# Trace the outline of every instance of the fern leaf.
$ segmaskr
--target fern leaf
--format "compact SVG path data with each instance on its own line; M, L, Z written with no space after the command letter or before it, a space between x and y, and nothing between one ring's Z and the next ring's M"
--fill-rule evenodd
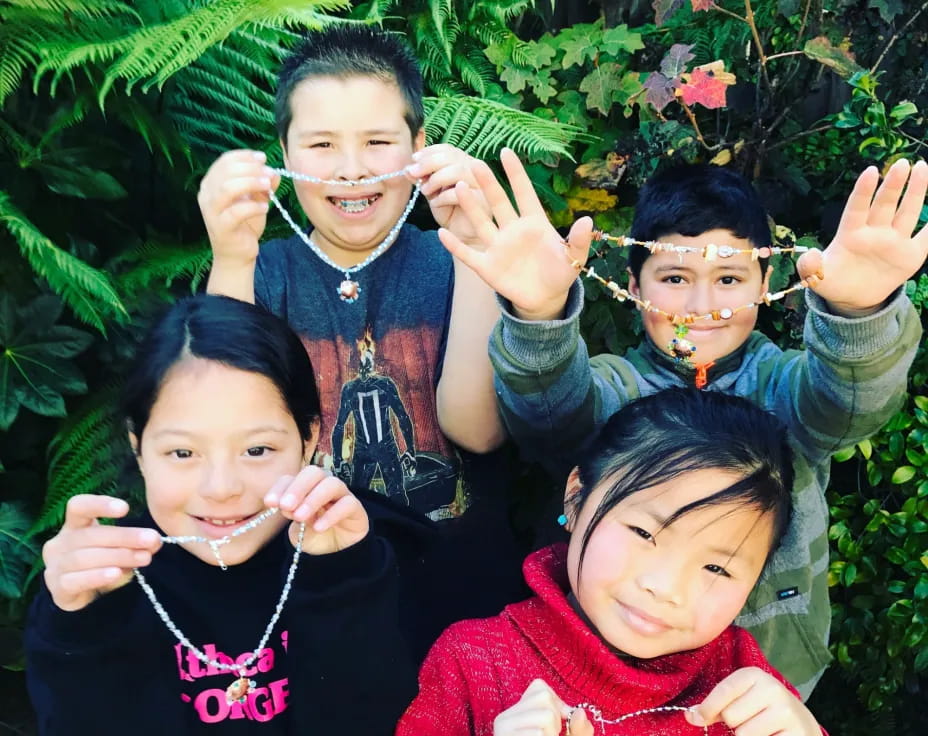
M570 158L570 144L584 137L579 128L543 119L494 101L464 96L426 97L426 133L430 142L448 142L479 158L496 157L501 146L506 145L521 156L532 159L548 154L562 155Z
M106 274L58 247L38 230L12 202L7 193L0 191L0 219L18 243L20 251L37 275L46 280L53 291L61 297L79 319L105 334L105 319L110 318L120 322L128 320L128 313Z
M182 279L190 280L193 291L208 272L211 261L211 251L207 242L201 242L190 246L152 242L143 244L121 257L119 262L131 267L117 279L119 290L128 295L136 294L146 291L155 283L169 288L175 280Z
M29 532L30 536L60 526L67 503L72 496L83 493L114 493L122 464L117 458L128 449L124 425L117 415L119 391L118 386L108 386L89 399L77 410L72 412L53 438L48 448L47 490L41 511Z

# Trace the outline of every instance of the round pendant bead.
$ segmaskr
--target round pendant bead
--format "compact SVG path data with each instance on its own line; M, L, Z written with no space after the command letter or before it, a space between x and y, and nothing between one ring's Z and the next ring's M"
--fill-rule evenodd
M338 291L339 295L342 300L350 303L356 301L360 292L360 288L357 282L349 279L345 279L340 283Z

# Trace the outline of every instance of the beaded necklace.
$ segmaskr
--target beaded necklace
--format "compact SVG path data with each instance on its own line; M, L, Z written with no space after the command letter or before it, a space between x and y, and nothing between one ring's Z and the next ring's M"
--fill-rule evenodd
M279 600L259 642L244 662L227 664L210 658L201 650L195 646L173 621L156 596L154 591L138 568L133 568L133 574L158 615L169 630L181 644L188 648L199 660L208 666L221 670L234 672L238 677L226 688L226 700L229 705L235 702L242 704L246 702L248 694L256 688L257 683L243 673L258 659L278 621L290 592L293 579L297 570L301 553L306 523L300 523L298 539ZM230 534L218 539L211 539L200 536L161 536L162 542L168 544L179 544L193 542L204 542L209 544L223 571L228 568L221 558L218 547L229 543L231 539L253 528L278 511L275 507L264 512Z
M680 711L681 712L690 712L694 709L690 707L674 706L662 706L640 710L630 713L624 715L612 720L606 719L599 708L589 703L582 703L571 708L566 721L566 736L570 736L571 732L570 728L571 724L571 720L575 712L579 710L589 711L592 716L593 723L598 723L603 734L605 734L605 725L615 725L634 717L652 713ZM702 726L704 736L708 736L708 726Z
M410 213L420 193L421 182L417 182L411 197L400 217L384 238L361 263L348 268L337 265L296 223L273 192L270 192L270 199L293 230L310 249L327 265L343 273L344 277L337 290L340 299L348 304L357 301L361 288L359 284L352 276L374 261L394 242ZM293 172L283 168L271 168L273 173L296 180L331 186L353 187L382 182L405 174L405 169L381 175L354 180L344 180L322 179L311 175Z
M772 292L768 291L758 300L733 308L722 308L702 314L681 314L668 312L632 294L609 277L600 276L592 266L585 266L575 258L571 263L579 272L603 285L618 302L633 301L642 311L659 314L665 317L675 326L674 337L666 347L668 353L674 357L675 361L693 367L692 359L698 348L686 338L690 325L702 320L727 321L743 310L754 309L763 304L768 305L784 298L789 294L814 286L824 278L824 274L813 274L780 291ZM800 253L808 251L809 247L801 246L786 247L776 246L746 249L723 245L710 244L701 247L685 246L659 241L642 241L624 236L614 236L594 229L593 240L614 242L621 246L637 246L647 248L652 254L656 252L676 252L682 260L684 254L698 254L707 262L728 258L738 254L750 254L752 261L784 253Z

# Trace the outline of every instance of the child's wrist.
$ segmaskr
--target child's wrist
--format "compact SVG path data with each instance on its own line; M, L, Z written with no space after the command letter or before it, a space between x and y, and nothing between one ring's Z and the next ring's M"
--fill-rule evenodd
M825 301L828 309L833 315L848 318L858 318L870 316L884 308L887 300L884 300L874 306L865 307L855 306Z
M512 306L513 315L518 319L529 322L543 322L559 320L563 318L567 300L566 296L558 302L550 304L533 309L524 309L513 303Z

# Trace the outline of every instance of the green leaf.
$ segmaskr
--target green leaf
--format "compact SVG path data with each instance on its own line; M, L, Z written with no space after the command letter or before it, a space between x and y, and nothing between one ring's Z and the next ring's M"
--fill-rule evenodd
M91 169L86 167L67 167L44 163L37 163L33 167L42 177L49 189L61 195L85 199L94 199L113 200L125 197L127 193L120 183L111 175L104 171Z
M579 85L579 90L587 95L587 109L596 110L607 116L612 107L621 86L621 74L623 67L615 62L609 62L600 65L584 78Z
M850 52L832 45L831 41L825 36L819 36L806 42L802 50L807 57L833 69L842 78L847 79L860 72L864 71L856 62Z
M898 122L918 113L918 109L916 105L910 101L903 101L894 106L890 112L890 117Z
M897 468L893 473L891 477L891 482L894 484L903 484L911 480L916 475L917 471L914 467L906 465Z
M561 61L561 65L562 69L567 69L573 66L582 65L586 59L592 60L596 54L596 48L590 44L587 39L577 37L565 41L561 46L564 51L564 55Z
M25 537L29 526L29 519L21 507L15 504L5 502L0 504L0 597L15 599L22 597L29 572L38 555L38 545Z
M868 8L877 9L883 21L888 24L893 22L896 17L904 12L904 5L902 0L869 0L868 4Z
M845 462L855 456L856 452L856 447L852 445L852 446L844 448L834 453L832 457L835 462Z
M10 295L1 295L0 300L0 417L0 430L7 430L15 419L21 407L46 416L65 416L64 395L86 392L86 382L70 359L87 348L93 339L89 334L61 325L48 326L60 314L60 302L52 296L40 297L16 312Z
M635 52L644 48L641 34L629 30L626 24L621 25L608 29L603 33L603 45L607 53L614 56L618 55L620 51L624 51L630 54Z
M928 575L922 575L915 586L914 593L914 598L921 600L928 598Z
M537 79L536 71L508 65L500 76L500 80L506 84L508 90L513 93L517 93L522 91L535 80Z
M11 233L19 246L20 251L29 262L36 274L45 279L54 290L81 320L105 333L105 320L109 317L121 322L128 320L128 313L106 274L58 247L40 232L14 204L5 192L0 191L0 220Z

